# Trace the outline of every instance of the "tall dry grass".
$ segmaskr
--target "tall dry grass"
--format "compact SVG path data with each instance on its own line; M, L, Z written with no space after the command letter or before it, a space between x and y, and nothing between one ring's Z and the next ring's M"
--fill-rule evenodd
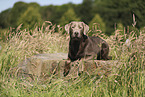
M140 34L137 38L135 31L131 31L130 34L125 34L127 33L121 34L121 33L126 31L116 30L112 36L107 36L103 34L101 30L96 28L91 32L98 32L94 35L100 36L108 42L110 46L110 55L113 56L113 60L117 60L118 62L115 67L111 67L112 73L108 76L103 75L100 77L96 77L83 74L75 80L70 79L66 81L66 80L59 78L56 79L52 82L49 81L42 84L37 82L39 82L39 78L33 82L29 83L21 79L13 77L16 75L11 73L11 70L16 67L19 62L25 58L31 56L35 54L44 53L49 53L62 52L67 53L68 47L68 42L69 40L68 35L62 35L61 33L63 32L62 28L58 26L58 32L56 32L55 27L57 27L47 20L41 27L37 27L33 30L26 30L28 29L21 30L21 24L15 31L11 30L6 34L5 33L6 38L5 42L1 42L2 44L2 50L0 53L0 92L0 96L30 96L28 97L35 96L41 96L45 97L52 96L82 96L86 97L91 96L100 97L117 97L115 96L124 97L145 97L145 69L144 71L145 63L145 35L144 30L140 31L139 30ZM130 45L125 44L126 39L130 39Z
M63 52L67 53L68 39L61 34L61 27L58 27L58 32L55 32L55 25L52 25L52 23L48 21L45 21L41 27L35 27L35 29L33 30L26 30L28 29L21 30L21 24L15 31L9 32L7 33L6 40L7 42L5 46L4 52L10 53L8 52L11 51L12 51L14 55L17 55L22 58L31 56L35 54L44 53L48 53ZM45 26L45 30L44 28Z

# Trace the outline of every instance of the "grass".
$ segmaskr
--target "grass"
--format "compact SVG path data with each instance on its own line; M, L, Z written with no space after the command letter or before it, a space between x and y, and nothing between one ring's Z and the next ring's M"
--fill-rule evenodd
M40 79L36 78L34 81L30 82L16 77L15 71L17 70L17 64L22 60L33 55L41 53L53 53L62 52L67 53L68 47L69 35L62 35L63 29L59 27L57 33L55 32L54 25L46 25L47 21L42 27L37 27L33 30L25 30L27 29L21 30L20 25L15 31L9 30L5 35L1 35L0 39L4 39L0 43L2 47L2 50L0 50L0 97L11 97L9 96L19 97L17 96L23 97L27 96L32 97L63 97L67 96L72 97L70 96L76 97L80 96L81 97L91 97L89 96L98 97L144 97L145 95L145 69L144 71L145 65L145 35L144 30L137 32L141 34L137 37L135 35L135 31L130 32L130 35L124 34L120 34L122 30L116 30L114 35L108 37L103 34L98 32L97 35L104 38L108 42L110 46L110 55L113 56L113 60L118 60L119 62L115 65L119 67L112 67L112 73L108 76L102 75L99 77L94 76L90 76L85 74L82 75L76 79L71 79L67 80L60 78L55 79L51 78L45 81L40 82ZM126 47L125 40L128 38L131 42L130 48ZM117 72L113 72L114 69L117 69ZM48 29L44 29L45 26ZM54 81L50 82L50 79Z

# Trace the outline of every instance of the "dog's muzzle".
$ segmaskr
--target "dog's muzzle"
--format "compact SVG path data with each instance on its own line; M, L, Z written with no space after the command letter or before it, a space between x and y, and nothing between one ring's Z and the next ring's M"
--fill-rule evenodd
M74 32L71 37L77 39L81 38L81 36L79 32Z

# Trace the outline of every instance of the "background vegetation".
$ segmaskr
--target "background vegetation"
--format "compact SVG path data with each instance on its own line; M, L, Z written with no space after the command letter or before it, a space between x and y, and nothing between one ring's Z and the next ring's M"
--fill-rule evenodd
M137 23L136 28L139 29L144 27L145 23L145 18L144 13L145 15L145 9L144 0L120 0L119 2L115 0L83 0L82 4L78 4L78 5L70 3L59 6L55 6L51 5L47 6L40 6L40 5L36 3L32 3L28 4L23 2L17 2L13 7L13 8L8 9L0 13L0 28L3 29L11 27L14 28L23 23L22 28L26 27L31 28L35 26L33 25L40 25L45 21L50 21L54 24L59 24L62 26L67 23L73 20L78 20L83 21L89 25L91 25L93 21L94 22L99 22L102 27L101 26L102 31L109 35L113 34L116 24L121 24L125 27L130 26L132 26L133 14L135 15Z
M92 96L97 97L144 97L145 95L145 59L145 31L144 27L145 19L144 15L145 11L145 8L143 0L122 0L118 1L114 0L84 0L82 4L76 5L71 3L60 6L41 6L36 3L32 3L28 4L23 2L18 2L10 9L8 9L0 13L0 79L0 97L10 97L12 96L16 97L20 96L39 97L57 97L64 96L62 97L70 96L77 97L79 96L88 97ZM67 53L68 47L69 35L63 32L63 26L72 20L80 20L90 25L91 30L86 34L91 35L100 36L108 42L110 46L110 54L113 58L113 60L117 60L116 66L109 68L112 72L107 77L104 73L99 75L96 69L96 75L91 76L85 73L75 79L55 78L51 77L45 80L46 81L36 78L31 81L17 77L18 64L26 58L36 54L43 53L57 53L62 52ZM129 45L125 43L128 38L130 40ZM133 18L133 14L134 14L136 18Z

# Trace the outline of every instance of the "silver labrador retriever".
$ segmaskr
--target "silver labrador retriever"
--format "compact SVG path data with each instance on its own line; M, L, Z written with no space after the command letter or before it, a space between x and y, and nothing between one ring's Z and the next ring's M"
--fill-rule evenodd
M79 60L82 58L88 59L107 60L112 59L110 58L112 57L108 56L109 52L109 46L106 41L105 41L99 37L90 37L86 36L87 31L88 33L89 28L90 27L83 22L72 22L70 23L65 25L65 30L69 33L70 37L69 46L68 59L72 62L66 61L64 69L64 76L67 76L71 68L70 64L74 61Z
M104 59L102 60L107 60L112 59L110 58L112 57L108 56L109 52L109 46L106 41L105 41L99 37L93 37L95 36L90 37L86 36L87 31L88 33L89 28L90 27L83 22L76 22L74 21L70 23L65 25L65 30L69 33L70 37L69 46L68 59L72 60L70 61L80 60L81 58L90 59L95 59L99 60Z

